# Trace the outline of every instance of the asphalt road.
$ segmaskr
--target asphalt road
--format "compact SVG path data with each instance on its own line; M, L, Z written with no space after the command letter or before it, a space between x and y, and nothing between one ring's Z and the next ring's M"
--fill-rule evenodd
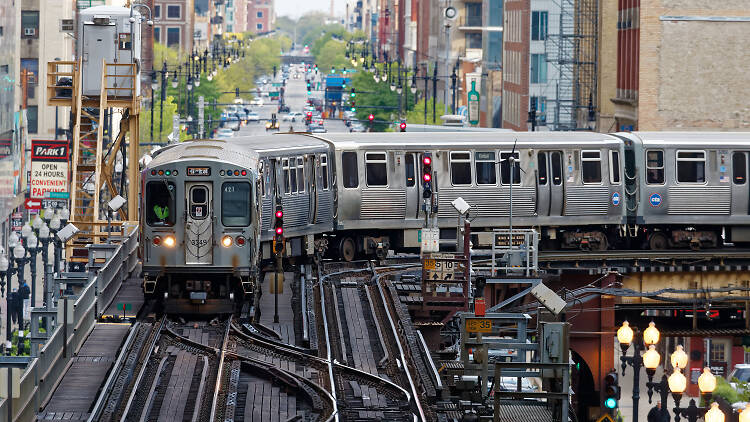
M264 97L264 106L253 106L252 109L259 114L261 122L250 122L241 127L236 136L258 135L267 133L265 126L265 122L271 119L271 114L276 112L280 125L280 131L289 131L291 125L294 131L304 132L306 128L304 121L299 119L295 122L283 121L283 115L286 113L277 113L278 107L278 101L271 101ZM307 100L306 83L305 85L304 73L300 72L300 79L293 78L294 72L292 71L285 87L285 103L290 106L291 111L302 112ZM326 119L324 125L328 132L349 132L342 120L333 119ZM312 97L323 98L323 91L313 91ZM280 73L279 76L276 81L280 82Z

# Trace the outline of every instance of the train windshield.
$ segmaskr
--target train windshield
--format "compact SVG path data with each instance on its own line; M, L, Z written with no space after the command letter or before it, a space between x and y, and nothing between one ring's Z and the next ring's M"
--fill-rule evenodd
M225 182L222 187L221 209L222 217L222 225L227 226L242 227L250 225L251 208L250 203L250 184L246 182Z
M146 218L148 226L173 226L175 222L175 183L164 181L152 181L147 183L146 188Z

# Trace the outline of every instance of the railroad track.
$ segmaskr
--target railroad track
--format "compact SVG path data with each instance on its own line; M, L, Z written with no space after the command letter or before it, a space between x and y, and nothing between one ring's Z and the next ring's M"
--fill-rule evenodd
M222 366L227 335L231 321L211 322L177 322L163 319L153 342L146 352L143 366L139 370L120 420L131 421L181 420L194 421L206 421L213 420L216 407L218 379Z
M388 310L378 298L377 286L370 285L374 276L389 269L375 268L369 261L352 263L325 263L319 291L322 316L320 320L325 333L329 360L333 361L330 373L332 386L338 394L340 413L344 420L393 420L397 421L426 420L416 390L409 373L404 370L408 365L400 351L399 336L394 325L388 322ZM411 266L407 264L395 266L402 269Z

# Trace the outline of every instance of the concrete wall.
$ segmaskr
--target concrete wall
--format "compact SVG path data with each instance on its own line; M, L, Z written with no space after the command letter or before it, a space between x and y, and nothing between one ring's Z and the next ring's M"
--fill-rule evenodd
M617 33L614 29L617 23L617 2L599 2L599 17L600 29L599 33L598 78L597 85L598 89L597 100L597 123L596 130L600 132L610 132L616 130L614 116L614 104L610 100L616 96L617 68Z
M504 11L503 73L502 118L502 127L520 131L526 131L529 105L528 93L529 87L529 49L530 27L530 0L506 0Z
M746 46L750 43L750 10L744 0L731 0L719 2L706 2L702 0L663 0L642 2L640 14L641 29L639 79L639 130L696 129L747 130L750 126L750 109L747 102L750 97L750 75L747 71L748 55ZM740 18L728 22L711 18Z

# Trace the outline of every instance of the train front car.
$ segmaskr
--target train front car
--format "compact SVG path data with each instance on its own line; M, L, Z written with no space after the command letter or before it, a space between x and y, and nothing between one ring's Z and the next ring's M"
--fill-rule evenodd
M261 213L257 205L258 158L253 153L239 150L221 141L195 141L168 147L158 153L143 171L141 213L143 271L144 277L143 286L145 295L163 301L164 312L171 314L217 314L237 312L241 304L252 297L257 276L257 261L259 240L258 223Z

